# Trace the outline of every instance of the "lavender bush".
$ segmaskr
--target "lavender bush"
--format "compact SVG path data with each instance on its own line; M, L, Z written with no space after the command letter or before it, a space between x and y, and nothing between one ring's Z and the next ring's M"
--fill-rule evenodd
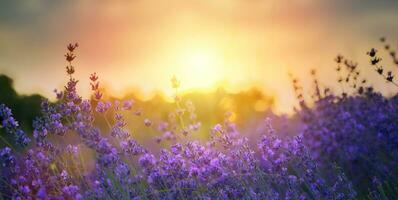
M396 178L398 174L397 162L398 154L398 109L398 98L397 94L387 99L368 85L366 79L361 79L358 64L339 56L335 59L338 65L337 71L341 72L343 68L347 70L346 77L339 78L339 82L344 82L353 93L349 96L347 91L339 95L328 93L328 88L323 96L317 95L314 108L309 109L301 97L302 110L299 112L306 126L303 133L305 143L312 155L319 165L326 169L335 164L341 166L358 191L370 191L370 195L365 196L378 199L396 199L398 190ZM371 67L388 83L396 85L392 71L385 72L381 64L381 58L377 56L377 50L373 48L368 52ZM396 55L392 50L390 55ZM380 41L385 42L384 37ZM385 48L389 50L389 44Z
M0 119L7 134L13 135L18 146L9 144L0 151L1 171L1 196L5 199L356 199L366 197L372 199L392 199L396 196L395 180L397 160L397 98L388 99L370 90L357 95L343 97L331 94L321 96L318 89L318 98L315 107L309 108L302 102L302 109L299 113L307 125L304 132L288 138L279 137L272 127L269 118L263 122L267 129L257 142L257 146L250 145L248 139L241 135L227 115L222 123L214 125L210 132L210 139L206 142L190 141L188 137L201 127L192 102L184 102L178 91L180 83L174 76L171 86L176 90L175 109L171 111L167 121L159 122L157 142L168 145L159 153L155 153L135 140L131 131L127 129L126 115L141 115L140 111L133 110L134 101L112 102L104 100L97 74L92 74L90 78L93 96L89 99L82 99L77 92L78 81L73 77L75 69L72 64L78 44L69 44L66 56L69 80L64 89L56 92L57 101L53 102L46 100L42 101L42 115L33 122L33 138L29 138L20 128L11 111L4 105L0 104ZM154 122L146 118L141 122L149 127L154 126ZM99 122L105 121L105 127Z

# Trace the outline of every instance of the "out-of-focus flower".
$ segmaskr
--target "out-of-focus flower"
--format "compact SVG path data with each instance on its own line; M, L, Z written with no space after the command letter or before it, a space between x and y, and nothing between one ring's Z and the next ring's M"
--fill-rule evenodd
M222 133L223 131L222 125L220 124L216 124L213 128L214 131L217 132Z
M377 50L373 48L371 50L366 53L371 57L375 57L376 56Z
M381 58L375 57L371 60L371 64L374 65L378 64L381 60Z
M391 71L388 71L387 74L386 80L390 82L392 82L394 77L395 76L393 76Z
M105 102L105 103L101 101L99 102L98 103L96 109L96 111L100 113L104 113L109 110L110 106L111 108L111 103L109 102Z
M144 122L145 126L149 127L150 125L151 127L152 123L149 119L145 118L147 119L144 119Z
M123 109L126 110L131 110L132 106L133 106L134 102L133 100L127 100L123 102Z
M71 43L67 45L67 47L68 51L72 52L78 47L78 43L73 44Z
M142 110L140 109L136 109L138 110L134 111L134 115L139 116L143 115L142 114Z
M73 66L67 66L66 69L67 74L70 75L74 74L75 70Z
M98 77L96 73L94 71L94 73L90 75L90 79L92 82L96 82L98 79Z
M1 124L0 128L4 128L6 132L14 136L17 144L22 146L22 147L26 146L30 143L30 139L25 133L22 129L20 129L18 121L15 120L12 113L11 109L4 105L5 104L0 104L0 116Z
M66 148L66 149L68 153L76 155L78 152L78 147L74 145L68 144Z
M65 53L65 57L68 62L72 62L76 57L73 53L69 52L66 54Z

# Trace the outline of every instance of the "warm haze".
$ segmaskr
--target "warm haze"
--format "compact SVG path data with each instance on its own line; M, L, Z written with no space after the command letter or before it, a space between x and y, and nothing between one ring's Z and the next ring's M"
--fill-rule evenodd
M365 71L369 71L365 53L368 48L378 44L378 37L383 36L392 37L397 35L398 27L396 23L398 3L393 0L371 1L372 0L335 1L295 0L287 1L267 0L197 1L176 0L168 1L139 0L129 1L109 1L99 4L94 1L55 1L33 0L26 4L21 1L1 1L0 6L0 72L14 77L18 92L27 93L37 92L50 97L55 86L60 86L67 81L64 75L63 53L65 44L76 41L81 44L76 62L77 76L81 81L82 92L87 95L89 90L87 74L97 71L104 85L115 95L139 89L147 98L155 91L162 91L171 95L169 80L172 75L176 75L182 81L182 90L201 90L208 91L222 86L231 91L237 91L255 86L276 97L276 110L280 112L290 112L295 101L288 73L291 73L303 80L305 87L311 83L308 77L310 69L317 69L323 85L334 86L337 78L333 71L335 67L333 59L339 53L360 62ZM380 87L386 93L390 93L390 88ZM377 78L375 84L381 84L385 81Z
M0 0L0 199L84 200L108 199L145 200L183 200L187 199L216 200L324 200L375 200L398 199L398 0L105 0Z

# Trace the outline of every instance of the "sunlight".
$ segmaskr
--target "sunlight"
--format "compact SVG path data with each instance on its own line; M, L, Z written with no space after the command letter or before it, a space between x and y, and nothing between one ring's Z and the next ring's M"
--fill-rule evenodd
M213 56L206 52L202 51L196 51L198 52L187 53L190 55L187 55L186 60L187 64L190 69L192 69L193 73L198 73L211 72L211 68L216 66L213 65L216 63L216 59Z
M178 65L177 76L179 76L184 83L184 88L189 89L206 89L204 90L212 89L216 86L217 82L221 81L222 77L222 64L221 60L222 56L216 52L214 48L208 47L198 47L182 52L178 57Z

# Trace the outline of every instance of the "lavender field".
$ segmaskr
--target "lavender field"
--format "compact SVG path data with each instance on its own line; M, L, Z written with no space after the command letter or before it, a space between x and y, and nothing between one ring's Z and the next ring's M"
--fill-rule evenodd
M237 200L398 200L398 0L152 0L0 0L0 200Z
M389 97L383 96L368 83L357 64L339 55L335 59L336 73L342 76L337 81L345 87L345 93L336 93L328 88L321 88L315 72L311 71L315 87L308 92L301 87L299 80L293 78L292 83L299 104L294 115L286 119L286 124L298 119L300 126L289 133L280 133L275 130L271 118L264 116L257 123L264 128L260 134L249 139L239 132L239 128L231 119L231 113L226 113L222 120L211 125L206 131L209 137L203 141L191 138L203 127L193 102L178 93L182 83L174 76L170 85L175 91L174 100L165 121L154 121L143 116L146 111L138 108L133 100L106 100L101 89L99 74L93 73L89 77L92 93L91 98L85 100L76 92L80 82L74 76L79 67L74 65L79 44L69 44L65 56L67 62L66 73L69 80L64 87L55 91L56 101L42 100L40 114L33 120L33 132L24 132L10 108L4 104L0 104L0 115L3 147L0 152L1 162L1 199L398 199L398 174L398 99L396 95ZM392 72L382 66L378 50L372 48L367 53L369 64L386 84L397 85ZM135 137L134 128L129 127L127 117L135 115L135 120L148 129L154 128L157 134L149 140L156 141L157 147L141 144ZM396 62L395 53L382 37L383 51L389 52L391 58ZM304 99L311 93L311 102Z

